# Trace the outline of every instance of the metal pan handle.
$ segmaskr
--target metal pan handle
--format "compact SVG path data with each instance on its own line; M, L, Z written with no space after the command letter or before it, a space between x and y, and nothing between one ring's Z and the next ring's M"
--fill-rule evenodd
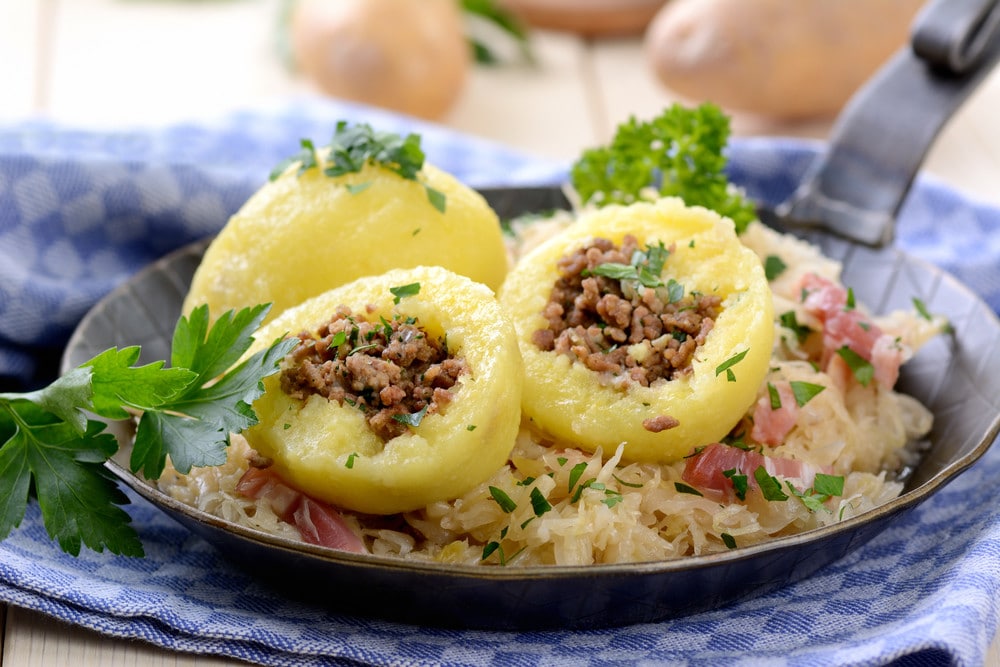
M829 148L813 162L796 192L775 210L783 225L821 227L865 244L880 246L892 241L896 215L930 147L945 123L984 79L1000 57L1000 0L934 0L921 11L913 25L911 45L899 51L881 70L854 95L832 127Z

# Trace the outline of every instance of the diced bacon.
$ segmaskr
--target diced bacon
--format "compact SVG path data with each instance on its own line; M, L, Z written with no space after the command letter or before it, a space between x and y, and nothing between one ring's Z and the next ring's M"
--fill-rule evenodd
M334 508L304 495L301 503L294 514L294 523L299 530L304 541L313 544L355 553L366 553L367 551L361 540L350 528L339 513Z
M902 352L893 338L884 333L867 315L856 309L847 307L847 292L842 286L815 274L806 274L801 282L804 295L803 305L807 312L817 317L823 324L823 338L824 352L821 364L825 370L837 356L836 352L846 346L873 365L877 382L885 388L892 388L898 378L898 371L903 359Z
M802 489L811 487L817 473L829 472L826 468L783 457L765 456L755 451L750 451L719 443L714 443L709 445L699 453L688 458L682 478L687 483L699 489L719 492L731 499L734 494L732 482L724 473L734 469L747 476L748 489L757 489L754 473L761 465L772 476L795 481L796 487Z
M774 408L769 394L764 396L757 402L753 414L754 427L751 432L751 437L758 442L774 446L781 444L795 425L800 410L789 382L785 381L780 381L773 383L780 399L780 407Z
M304 541L310 543L350 552L365 553L366 549L362 541L350 528L337 510L304 494L285 483L279 475L269 468L250 467L237 483L235 489L237 493L245 497L266 502L280 519L297 527Z
M888 334L883 334L875 342L872 348L871 362L874 368L874 374L876 381L883 386L889 388L893 387L898 379L900 367L903 361L903 351L898 341L892 336Z

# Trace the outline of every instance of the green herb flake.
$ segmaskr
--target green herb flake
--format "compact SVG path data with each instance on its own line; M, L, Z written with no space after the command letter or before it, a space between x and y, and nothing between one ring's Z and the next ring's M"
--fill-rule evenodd
M727 533L721 533L720 537L725 545L729 549L733 549L737 548L737 544L734 537Z
M418 427L422 421L428 410L430 404L426 404L420 411L413 413L405 413L392 415L393 420L412 427Z
M844 487L844 477L825 474L823 473L817 473L814 479L813 488L817 493L829 496L842 496Z
M420 182L426 190L428 200L433 207L443 213L446 209L446 197L443 193L420 181L419 176L424 164L425 156L419 135L412 133L404 136L392 133L375 131L369 124L361 123L352 125L346 121L339 121L329 144L326 148L326 166L323 171L325 175L336 178L347 174L360 173L366 165L371 164L394 173L403 179ZM301 139L301 149L297 154L279 163L270 173L270 181L282 176L291 164L299 163L299 175L320 165L319 153L309 139ZM346 185L349 192L356 194L367 188L369 183Z
M508 514L514 511L517 507L516 503L512 500L508 494L498 487L493 486L489 486L488 489L491 496L497 503L503 512Z
M787 265L778 255L769 255L765 258L764 265L765 275L768 282L772 281L782 274L787 269Z
M749 348L731 357L725 361L716 368L715 375L717 376L724 372L726 373L727 379L730 382L736 382L735 374L731 368L743 360L749 351Z
M776 386L769 382L766 385L770 402L770 406L772 410L779 410L782 406L781 398Z
M676 492L700 496L704 495L697 489L684 483L680 482L675 482L674 484Z
M403 298L414 296L419 294L421 286L419 282L398 286L388 288L389 290L394 297L393 303L398 305Z
M373 184L369 181L356 184L348 184L344 186L350 194L355 195L359 194L363 192L369 188Z
M739 500L745 500L746 495L748 488L748 475L742 474L738 469L734 468L723 471L723 475L731 481L736 495Z
M613 475L613 478L622 486L630 488L642 488L644 484L638 483L634 483L626 482L616 475Z
M347 458L344 466L348 469L353 469L354 464L355 460L359 455L356 453L351 453Z
M932 321L933 317L926 305L922 300L913 296L912 301L914 307L919 316L928 321Z
M825 390L826 386L802 381L791 381L789 384L798 406L801 407L805 405L816 396Z
M569 474L568 487L568 492L572 493L575 486L587 468L587 462L581 462L572 467Z
M552 507L542 492L537 487L533 487L530 493L530 499L535 516L539 517L552 509Z
M565 457L557 457L557 462L560 467L564 466L568 461L569 460Z
M470 432L475 431L477 427L475 424L471 424L467 425L466 430Z
M843 359L850 369L858 382L863 386L867 386L874 379L874 366L849 347L846 345L837 350L837 354Z
M795 311L790 310L783 313L779 316L779 320L782 326L792 331L796 336L799 343L804 342L811 332L812 328L798 323Z
M768 473L765 467L762 465L757 467L754 473L754 477L761 491L764 498L769 501L785 501L789 498L782 490L780 482Z

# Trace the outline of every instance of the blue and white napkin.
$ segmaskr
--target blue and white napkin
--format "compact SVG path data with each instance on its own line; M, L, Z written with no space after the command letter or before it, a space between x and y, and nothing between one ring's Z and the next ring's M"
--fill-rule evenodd
M224 561L213 549L137 497L129 508L148 555L142 560L85 552L77 559L63 554L48 538L33 504L22 526L0 545L0 601L29 608L114 636L143 639L170 649L228 656L268 665L404 664L411 665L592 665L634 663L820 665L980 665L1000 622L1000 517L995 490L1000 474L1000 449L993 448L976 465L869 543L806 580L768 595L718 610L673 621L594 631L491 632L430 629L341 615L279 597ZM421 132L429 160L472 185L559 183L567 165L544 161L434 126L356 105L309 100L302 103L235 114L213 121L131 131L93 132L35 120L0 128L0 391L24 389L52 379L68 336L90 305L141 267L179 245L214 232L265 179L273 164L297 151L299 138L327 139L337 120L366 121L384 130ZM977 292L995 311L1000 310L1000 210L971 203L949 189L922 178L905 205L897 232L898 245L948 270ZM810 158L811 147L797 142L747 140L733 142L732 177L772 203L788 195Z

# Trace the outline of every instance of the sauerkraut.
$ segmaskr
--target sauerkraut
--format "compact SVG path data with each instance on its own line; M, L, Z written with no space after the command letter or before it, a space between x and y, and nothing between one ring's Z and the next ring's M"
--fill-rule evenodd
M468 565L577 565L665 560L725 551L824 526L861 514L897 497L903 487L895 473L913 463L921 441L931 428L932 414L917 401L892 389L895 368L947 325L942 319L913 311L871 317L840 282L840 266L808 244L754 222L741 237L744 244L779 271L769 277L774 302L775 332L770 368L753 405L721 443L706 442L677 463L663 464L623 460L624 446L588 452L570 442L556 442L525 419L508 461L487 480L462 496L385 518L345 512L343 517L373 555ZM255 457L244 439L234 435L227 464L180 475L168 467L158 487L179 500L232 522L295 538L298 530L278 516L265 500L242 497L235 487ZM836 299L846 300L841 307L861 331L872 334L867 350L890 360L888 371L857 363L856 341L838 338ZM562 214L552 223L528 225L510 240L510 262L516 262L525 247L573 222Z

